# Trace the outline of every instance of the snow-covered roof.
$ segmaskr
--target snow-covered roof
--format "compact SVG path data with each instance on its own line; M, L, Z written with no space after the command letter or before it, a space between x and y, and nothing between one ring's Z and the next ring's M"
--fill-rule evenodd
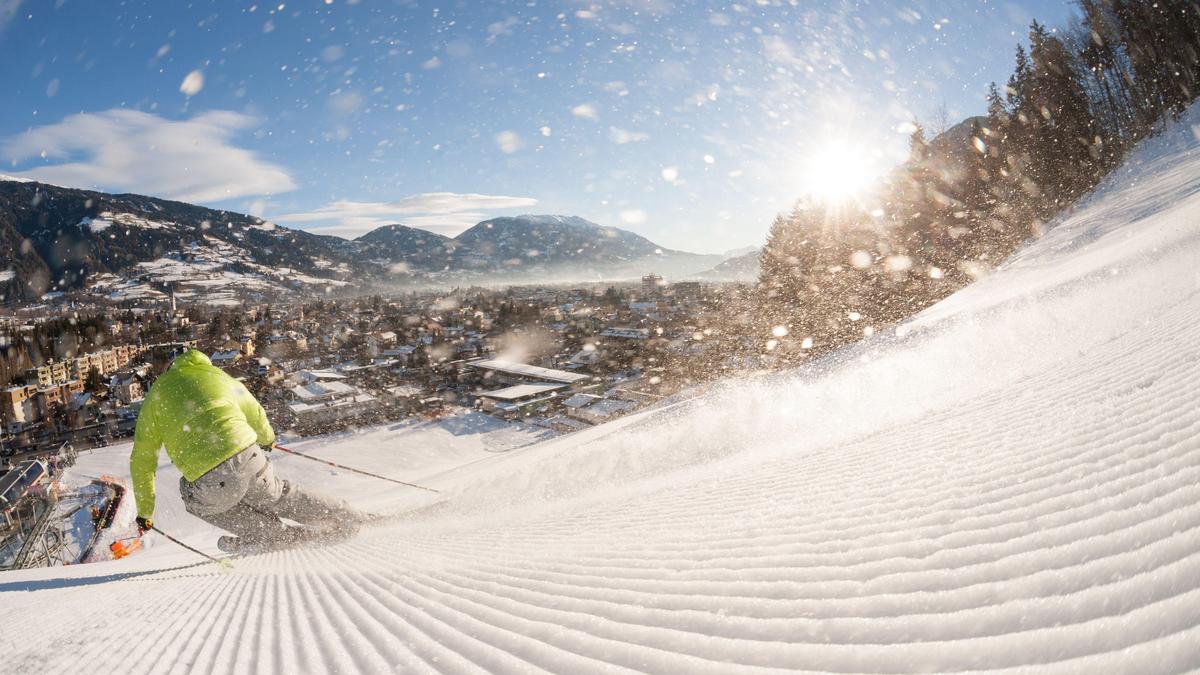
M601 397L591 394L581 393L577 393L564 400L563 405L568 408L581 408L589 405L601 399Z
M337 399L330 401L300 402L289 404L288 408L297 415L303 415L319 411L363 406L377 400L374 396L364 393L360 393L353 396Z
M597 363L599 359L599 353L594 349L581 349L574 354L570 359L570 364L577 366L582 365L591 365Z
M565 371L546 368L499 359L479 359L468 362L470 366L482 369L517 375L555 382L570 384L586 379L590 376Z
M532 397L563 389L567 385L559 383L552 383L537 382L516 385L505 388L479 394L480 397L509 401Z
M637 405L632 402L615 399L604 399L593 403L585 408L587 416L595 418L606 418L614 415L626 413L636 409Z
M561 415L557 415L546 419L541 423L545 426L554 427L564 427L576 431L589 428L593 426L580 420Z
M356 388L340 381L323 381L319 382L315 381L293 387L289 390L298 398L302 400L311 400L352 395L358 392Z
M301 382L306 382L332 380L340 380L345 379L345 376L337 372L330 370L302 370L297 375Z
M421 387L410 384L402 384L387 388L386 391L393 396L398 397L403 397L418 396L422 394L423 390Z
M611 327L603 330L600 334L601 337L605 337L625 339L648 339L650 336L650 330L645 328L625 328Z

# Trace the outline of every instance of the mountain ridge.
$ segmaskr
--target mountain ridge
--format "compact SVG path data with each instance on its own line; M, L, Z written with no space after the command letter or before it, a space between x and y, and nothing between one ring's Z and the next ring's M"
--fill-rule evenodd
M89 290L98 278L106 279L105 292L111 293L116 279L142 281L147 286L127 297L165 292L174 281L186 285L192 276L212 277L218 271L234 275L262 293L285 293L320 286L366 292L396 287L571 280L591 281L633 278L652 270L679 277L712 267L720 258L666 249L635 233L572 216L530 214L485 220L454 238L397 223L383 226L351 240L281 226L250 215L132 193L114 194L0 177L0 302L32 301L49 291ZM166 267L187 272L181 278L159 272Z

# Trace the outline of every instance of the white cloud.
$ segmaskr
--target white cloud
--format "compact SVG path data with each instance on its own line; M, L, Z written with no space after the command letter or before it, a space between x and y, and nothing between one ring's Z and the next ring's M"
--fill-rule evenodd
M60 162L15 173L19 177L65 186L138 193L191 202L209 202L247 196L259 196L292 190L297 186L284 168L261 160L253 153L229 143L236 132L254 127L258 121L254 117L231 111L209 111L179 122L136 110L112 109L104 112L74 114L57 123L34 128L0 141L0 159L16 163L39 157Z
M309 230L319 234L329 234L352 238L384 225L398 223L452 236L486 219L491 211L535 206L538 202L535 198L444 192L416 194L393 202L363 202L348 200L336 200L312 211L273 216L269 220L285 224L311 223Z

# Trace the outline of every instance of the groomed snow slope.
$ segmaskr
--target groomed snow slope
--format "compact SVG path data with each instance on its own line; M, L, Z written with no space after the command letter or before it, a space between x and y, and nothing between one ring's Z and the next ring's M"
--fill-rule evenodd
M231 571L208 565L166 570L191 559L159 540L136 559L60 570L36 570L0 576L0 616L21 630L6 646L0 669L17 671L444 672L756 672L774 669L882 672L998 669L1082 672L1173 672L1200 667L1200 180L1199 113L1149 142L1090 199L997 272L900 328L799 372L741 383L585 432L503 452L455 455L454 467L423 472L428 483L445 491L439 503L344 476L305 476L377 508L417 508L404 519L337 547L283 552L239 560ZM367 468L419 471L393 459L408 450L380 443L376 460L351 438L311 443L304 449L334 457L347 453ZM193 538L212 537L167 502L160 523Z

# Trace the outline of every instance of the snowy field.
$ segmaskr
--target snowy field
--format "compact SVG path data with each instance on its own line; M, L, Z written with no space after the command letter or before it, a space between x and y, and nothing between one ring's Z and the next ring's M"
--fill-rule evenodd
M123 561L61 569L23 571L0 576L0 616L15 626L38 626L9 639L0 669L23 672L479 672L765 672L779 669L848 672L970 671L1175 672L1200 668L1200 188L1199 114L1149 142L1090 198L992 275L900 327L800 371L739 383L573 435L540 440L534 430L492 426L477 417L447 428L405 427L310 441L297 448L443 490L434 496L280 457L281 470L374 509L408 514L340 546L273 553L239 560L230 570L193 563L187 553L151 536L146 551ZM172 470L163 467L159 525L211 550L214 533L181 513ZM125 452L118 449L81 458L81 470L124 472Z

